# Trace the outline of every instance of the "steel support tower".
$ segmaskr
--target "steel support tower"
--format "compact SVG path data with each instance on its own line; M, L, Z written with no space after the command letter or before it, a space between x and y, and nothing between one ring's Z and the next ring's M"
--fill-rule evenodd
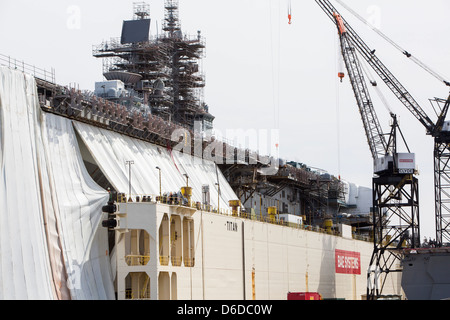
M420 243L418 181L414 176L415 167L404 169L399 162L400 155L397 151L397 133L401 133L396 116L390 113L393 120L388 142L386 139L377 117L365 80L363 72L358 56L358 44L355 40L357 35L328 0L316 0L316 2L335 24L338 30L342 54L355 96L374 163L373 192L373 222L374 248L367 274L367 299L371 300L379 298L382 294L383 287L389 273L400 271L401 249L418 247ZM372 56L374 51L364 53ZM403 141L406 142L402 134ZM412 155L408 150L408 155ZM376 86L375 81L372 85Z
M370 66L396 97L421 124L426 128L427 134L434 138L434 153L433 151L435 173L434 178L435 200L436 240L438 246L448 245L450 241L450 165L449 157L450 149L450 130L449 123L445 121L450 105L450 95L447 100L438 98L434 100L439 106L437 110L439 112L437 120L433 121L416 101L410 93L390 71L379 59L375 53L375 50L370 48L359 36L343 18L342 21L347 31L347 35L351 40L355 48L361 56ZM337 11L328 0L321 1L315 0L335 23L333 13ZM415 58L414 61L420 65L425 71L435 75L433 71ZM413 56L407 51L403 49L403 53L409 60ZM450 81L436 77L447 86L450 86Z
M179 19L179 6L177 0L165 0L165 15L161 33L150 35L150 11L149 6L142 2L134 6L134 19L130 21L124 21L121 40L115 38L93 47L93 57L103 58L103 71L107 80L128 79L133 79L134 82L125 83L126 87L137 93L150 108L153 115L157 115L165 120L193 129L195 121L201 121L205 131L211 129L214 118L209 112L208 107L204 101L203 90L205 86L205 78L200 67L200 62L204 54L205 42L199 30L195 36L189 36L181 31Z

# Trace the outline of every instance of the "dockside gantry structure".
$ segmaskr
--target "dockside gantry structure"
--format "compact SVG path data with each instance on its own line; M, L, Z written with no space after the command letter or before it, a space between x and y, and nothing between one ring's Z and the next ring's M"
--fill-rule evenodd
M189 36L182 33L179 20L179 5L177 0L165 0L165 15L161 33L150 37L150 12L149 5L145 3L135 3L133 20L123 22L122 34L121 38L114 38L93 47L93 57L103 58L103 74L107 80L122 80L128 89L133 89L151 109L151 113L171 122L190 128L194 128L194 121L200 121L203 125L205 130L211 129L214 118L208 111L208 107L203 100L203 89L205 85L205 79L199 67L199 61L202 57L205 46L204 40L199 30L196 36Z
M415 176L415 168L414 153L398 153L397 148L397 132L401 133L396 116L391 113L393 120L391 132L387 141L379 122L363 73L361 63L358 57L354 39L359 37L336 9L328 0L316 0L316 2L337 27L340 41L341 52L345 63L361 117L374 164L374 175L372 180L373 190L373 217L374 249L368 271L367 299L377 299L381 294L387 277L380 277L391 272L400 272L401 248L416 248L420 246L418 180ZM406 161L407 166L401 161Z

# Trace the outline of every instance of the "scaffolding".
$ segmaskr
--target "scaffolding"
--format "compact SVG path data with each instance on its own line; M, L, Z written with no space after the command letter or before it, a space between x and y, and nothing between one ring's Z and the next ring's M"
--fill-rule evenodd
M6 55L0 54L0 65L6 66L12 69L19 70L23 72L31 74L35 77L39 79L43 80L47 82L54 83L56 82L55 77L55 71L52 67L50 71L45 69L39 68L33 65L28 64L23 61L18 60Z
M128 92L121 95L110 98L106 91L94 93L50 84L38 80L39 99L43 110L61 115L149 142L161 147L172 149L179 143L172 140L172 132L185 129L189 138L190 154L197 154L196 145L201 145L201 155L208 160L215 161L238 196L244 203L253 196L258 194L273 202L283 191L293 191L288 201L290 207L279 206L279 212L305 216L304 221L311 225L320 225L329 218L337 221L341 206L345 206L344 185L340 180L321 171L315 171L302 164L287 164L277 166L277 173L270 175L261 174L261 170L268 165L259 154L248 149L237 148L224 141L220 151L220 141L216 141L198 134L196 121L202 122L202 129L206 131L211 128L214 119L203 100L203 89L205 85L205 78L199 67L199 60L203 57L205 44L199 31L196 36L188 36L181 32L178 10L178 1L165 0L166 15L163 24L163 34L150 35L150 7L144 3L135 3L133 9L133 20L124 21L129 33L102 43L93 47L93 56L103 59L103 75L108 80L121 80ZM211 160L204 151L214 142L218 142L219 147L210 150ZM136 101L149 107L140 109L129 107ZM202 139L201 144L194 139Z
M135 20L139 20L146 19L150 17L150 5L144 2L134 2L133 5L133 19Z
M176 123L192 129L195 121L203 121L208 129L212 129L212 123L214 118L209 112L203 98L203 92L205 85L205 78L199 67L199 61L203 58L205 45L204 40L199 30L196 36L189 36L182 33L179 20L178 1L165 0L165 19L163 25L164 33L160 35L144 37L145 41L125 42L122 33L122 39L115 38L93 47L93 56L103 59L103 74L107 80L115 80L118 74L133 74L140 75L141 79L135 83L124 83L127 87L136 91L149 106L152 114L158 115L167 121ZM142 3L134 3L134 19L144 21L150 15L149 7ZM134 27L139 33L147 25L143 23ZM124 26L128 22L124 20Z

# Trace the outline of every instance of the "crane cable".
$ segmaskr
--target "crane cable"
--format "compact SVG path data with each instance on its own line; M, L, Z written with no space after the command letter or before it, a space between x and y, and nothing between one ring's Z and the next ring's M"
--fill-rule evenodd
M433 70L409 52L396 43L386 35L380 30L366 20L352 9L340 0L335 0L337 2L358 19L365 24L384 39L398 50L408 58L431 75L437 79L442 82L447 86L450 86L450 82L446 80L442 75Z
M370 70L366 64L365 60L361 59L358 59L362 62L360 62L363 72L367 78L377 94L383 104L387 110L390 114L394 114L386 98L381 91L375 80L375 78L370 71Z
M281 9L278 3L278 21L273 22L272 1L268 0L269 12L270 41L270 45L272 80L272 99L274 115L274 122L277 130L279 129L280 123L280 76L281 70L280 66L281 60L281 37L280 18ZM275 39L273 34L274 26L274 22L278 22L278 39ZM275 41L276 40L278 41L277 46L277 50L275 53Z
M340 93L340 87L339 82L336 82L336 121L337 125L336 128L337 150L337 165L338 177L341 181L341 116L340 111L341 107L340 102L341 98ZM341 83L344 76L344 63L340 48L339 36L335 42L335 50L337 53L337 59L335 59L335 67L337 70L338 74L342 74Z

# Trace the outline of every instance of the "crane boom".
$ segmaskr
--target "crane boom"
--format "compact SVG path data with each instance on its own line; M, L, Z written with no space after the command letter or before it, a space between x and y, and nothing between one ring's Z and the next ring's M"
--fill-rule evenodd
M436 130L434 123L415 100L409 92L379 59L375 54L375 50L369 48L367 44L366 44L346 21L341 15L342 24L345 28L347 36L352 42L355 48L384 82L393 93L405 106L427 130L428 134L434 134ZM316 2L325 12L332 21L335 22L335 14L340 15L339 11L327 0L316 0Z
M434 177L435 199L436 237L437 246L442 246L445 240L450 243L450 208L447 203L450 203L450 193L448 190L448 178L450 175L450 121L446 121L447 114L450 109L450 96L445 100L435 99L440 103L444 103L436 122L433 122L405 88L384 65L375 54L375 50L371 50L343 18L339 28L345 28L348 37L361 55L369 64L393 93L426 129L428 134L434 138ZM336 22L333 14L339 14L338 10L327 0L316 0L316 2L333 22ZM449 87L450 84L447 80L443 82ZM409 53L405 51L404 54L409 56Z
M355 95L374 162L373 193L373 233L374 249L368 271L367 299L373 299L380 296L387 278L385 276L380 289L378 279L380 273L399 272L391 267L401 259L399 253L391 249L395 242L397 250L405 246L415 248L420 242L419 220L418 181L414 176L415 170L415 156L411 153L397 153L397 131L401 134L406 146L404 138L399 128L396 116L391 112L393 122L388 142L387 143L378 120L363 74L357 51L373 64L385 73L389 72L383 65L376 62L374 52L367 53L368 47L358 50L361 43L354 43L357 36L337 11L327 0L315 0L319 5L335 23L338 30L342 54L349 76L353 91ZM398 81L387 75L383 80L390 85L396 91L402 92L401 97L404 103L409 102L411 97ZM418 117L427 125L428 117L423 117L419 105ZM411 109L416 110L415 101ZM404 221L399 226L397 220ZM366 58L370 55L370 59Z
M381 37L398 50L409 59L438 80L443 83L447 86L450 86L450 82L446 81L444 77L421 61L406 50L396 43L381 31L367 21L361 16L341 0L336 0L337 4L338 3L358 19L365 24Z
M346 29L342 19L338 14L334 14L339 31L342 54L349 76L350 80L357 102L371 153L374 160L384 156L388 153L388 147L370 96L363 73L361 65L354 47L348 39Z

